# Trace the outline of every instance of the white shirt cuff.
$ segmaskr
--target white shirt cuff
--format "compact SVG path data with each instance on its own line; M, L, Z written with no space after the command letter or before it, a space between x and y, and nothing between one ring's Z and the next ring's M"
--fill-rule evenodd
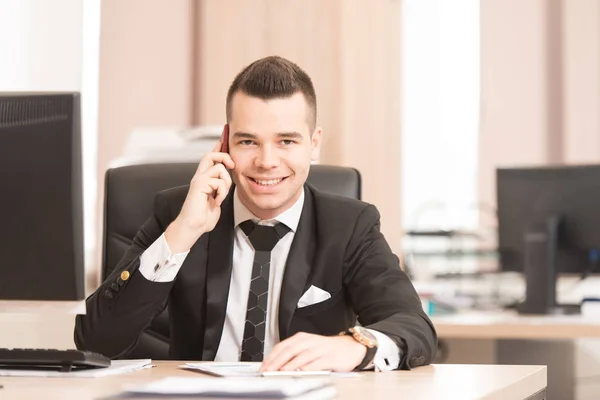
M183 253L172 254L163 233L153 244L144 251L140 258L140 265L139 270L147 280L155 282L170 282L174 280L185 259L189 253L189 250Z
M373 361L373 366L376 372L382 372L394 370L398 368L400 360L400 350L394 341L386 335L375 330L368 329L376 338L378 342L378 348Z

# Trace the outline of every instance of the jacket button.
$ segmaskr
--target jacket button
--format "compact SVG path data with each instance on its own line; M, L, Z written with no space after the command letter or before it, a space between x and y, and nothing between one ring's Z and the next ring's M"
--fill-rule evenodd
M113 299L114 297L114 293L109 290L105 290L105 293L104 291L105 296L109 298L109 299Z
M113 291L117 292L120 288L119 284L113 283L110 285L110 289Z
M127 281L130 277L130 275L129 271L122 271L121 275L120 273L120 277L123 281Z

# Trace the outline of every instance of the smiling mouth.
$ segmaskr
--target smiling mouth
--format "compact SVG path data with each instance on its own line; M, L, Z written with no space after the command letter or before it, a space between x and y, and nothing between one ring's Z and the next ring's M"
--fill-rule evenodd
M262 179L248 178L257 184L261 186L267 187L274 186L280 183L284 180L288 178L286 177L287 178L269 179Z

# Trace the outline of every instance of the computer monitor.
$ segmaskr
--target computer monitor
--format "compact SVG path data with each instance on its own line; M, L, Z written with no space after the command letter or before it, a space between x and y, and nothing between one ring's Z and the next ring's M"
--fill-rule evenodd
M498 244L502 271L519 271L525 273L526 287L526 298L518 310L523 313L578 313L579 305L557 305L556 300L556 274L564 273L587 274L593 272L600 262L600 165L518 168L497 168Z
M76 93L0 93L0 211L2 215L0 225L0 300L53 300L70 301L83 300L85 295L84 274L81 132L80 125L80 96Z

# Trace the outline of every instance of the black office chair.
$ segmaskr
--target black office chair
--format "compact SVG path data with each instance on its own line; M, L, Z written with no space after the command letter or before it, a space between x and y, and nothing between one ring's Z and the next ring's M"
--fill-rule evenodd
M153 205L155 194L164 189L188 184L197 168L197 163L162 163L125 166L109 169L105 177L104 228L102 263L102 280L106 279L123 256L131 244L134 237L147 218L153 213ZM353 168L319 165L312 165L307 182L321 191L357 199L361 199L361 177L359 172ZM168 359L169 329L168 311L166 310L158 316L141 336L139 342L127 357L137 358Z

